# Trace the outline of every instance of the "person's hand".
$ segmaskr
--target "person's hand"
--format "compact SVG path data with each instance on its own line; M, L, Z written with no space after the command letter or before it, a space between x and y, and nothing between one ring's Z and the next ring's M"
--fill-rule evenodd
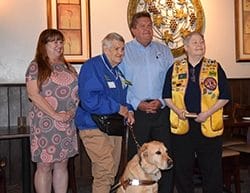
M156 99L148 103L151 105L151 109L153 109L153 111L156 111L161 108L162 104L160 100L158 99Z
M128 114L127 122L129 125L133 125L135 122L134 116L134 112L133 111L129 111Z
M149 108L148 105L149 107L148 102L142 101L141 101L138 106L138 109L142 111L146 112L150 109Z
M118 113L124 117L126 120L128 117L128 108L125 106L121 105L120 108L119 112Z
M184 120L186 119L185 114L188 112L184 109L178 109L176 113L177 113L179 119Z
M149 102L145 101L141 101L139 105L138 104L138 109L147 113L156 113L158 109L160 109L162 104L161 103L158 99L154 99L156 100L153 100Z
M210 115L206 112L202 112L200 113L199 113L196 119L195 120L195 121L200 123L205 122Z
M70 119L73 119L75 115L75 109L73 107L72 109L66 112L70 117Z
M67 121L71 120L71 114L70 114L67 112L56 112L53 117L56 121L65 122L69 122Z

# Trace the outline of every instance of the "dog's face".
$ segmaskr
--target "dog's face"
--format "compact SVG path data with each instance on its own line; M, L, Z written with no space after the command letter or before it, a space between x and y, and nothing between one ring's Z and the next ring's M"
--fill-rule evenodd
M167 149L162 142L156 141L152 141L148 143L144 143L142 147L140 148L139 153L141 159L143 163L147 162L149 164L153 165L162 170L168 169L172 168L173 164L173 162L171 158L169 156L167 152Z

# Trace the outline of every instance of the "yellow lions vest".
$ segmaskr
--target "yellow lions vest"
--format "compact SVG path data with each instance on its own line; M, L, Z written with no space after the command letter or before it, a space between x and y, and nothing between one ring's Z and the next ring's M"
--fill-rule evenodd
M200 72L200 78L199 80L201 96L201 112L205 112L217 102L219 94L218 81L218 62L204 58L202 64ZM178 61L174 63L173 69L172 80L172 100L175 105L180 109L186 109L184 101L185 92L187 87L188 81L188 64L186 59L181 60L183 61ZM201 123L201 129L204 136L209 137L213 137L217 136L222 135L223 131L223 108L221 108L208 118L205 122ZM183 120L179 119L177 114L172 110L170 112L171 131L172 133L181 135L186 133L189 131L189 127L188 120Z

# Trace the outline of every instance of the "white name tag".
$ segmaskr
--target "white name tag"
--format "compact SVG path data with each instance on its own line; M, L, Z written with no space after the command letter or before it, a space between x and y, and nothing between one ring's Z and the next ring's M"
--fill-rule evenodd
M116 86L114 82L112 81L108 81L110 82L107 82L109 88L116 88Z

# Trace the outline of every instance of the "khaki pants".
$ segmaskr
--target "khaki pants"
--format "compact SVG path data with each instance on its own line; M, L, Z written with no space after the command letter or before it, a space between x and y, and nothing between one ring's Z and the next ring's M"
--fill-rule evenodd
M92 165L92 175L94 179L92 187L92 193L109 193L110 191L111 185L113 185L115 177L117 173L119 165L121 153L121 145L122 137L113 136L109 136L98 129L91 129L87 130L83 130L79 132L80 137L88 155L90 157Z

